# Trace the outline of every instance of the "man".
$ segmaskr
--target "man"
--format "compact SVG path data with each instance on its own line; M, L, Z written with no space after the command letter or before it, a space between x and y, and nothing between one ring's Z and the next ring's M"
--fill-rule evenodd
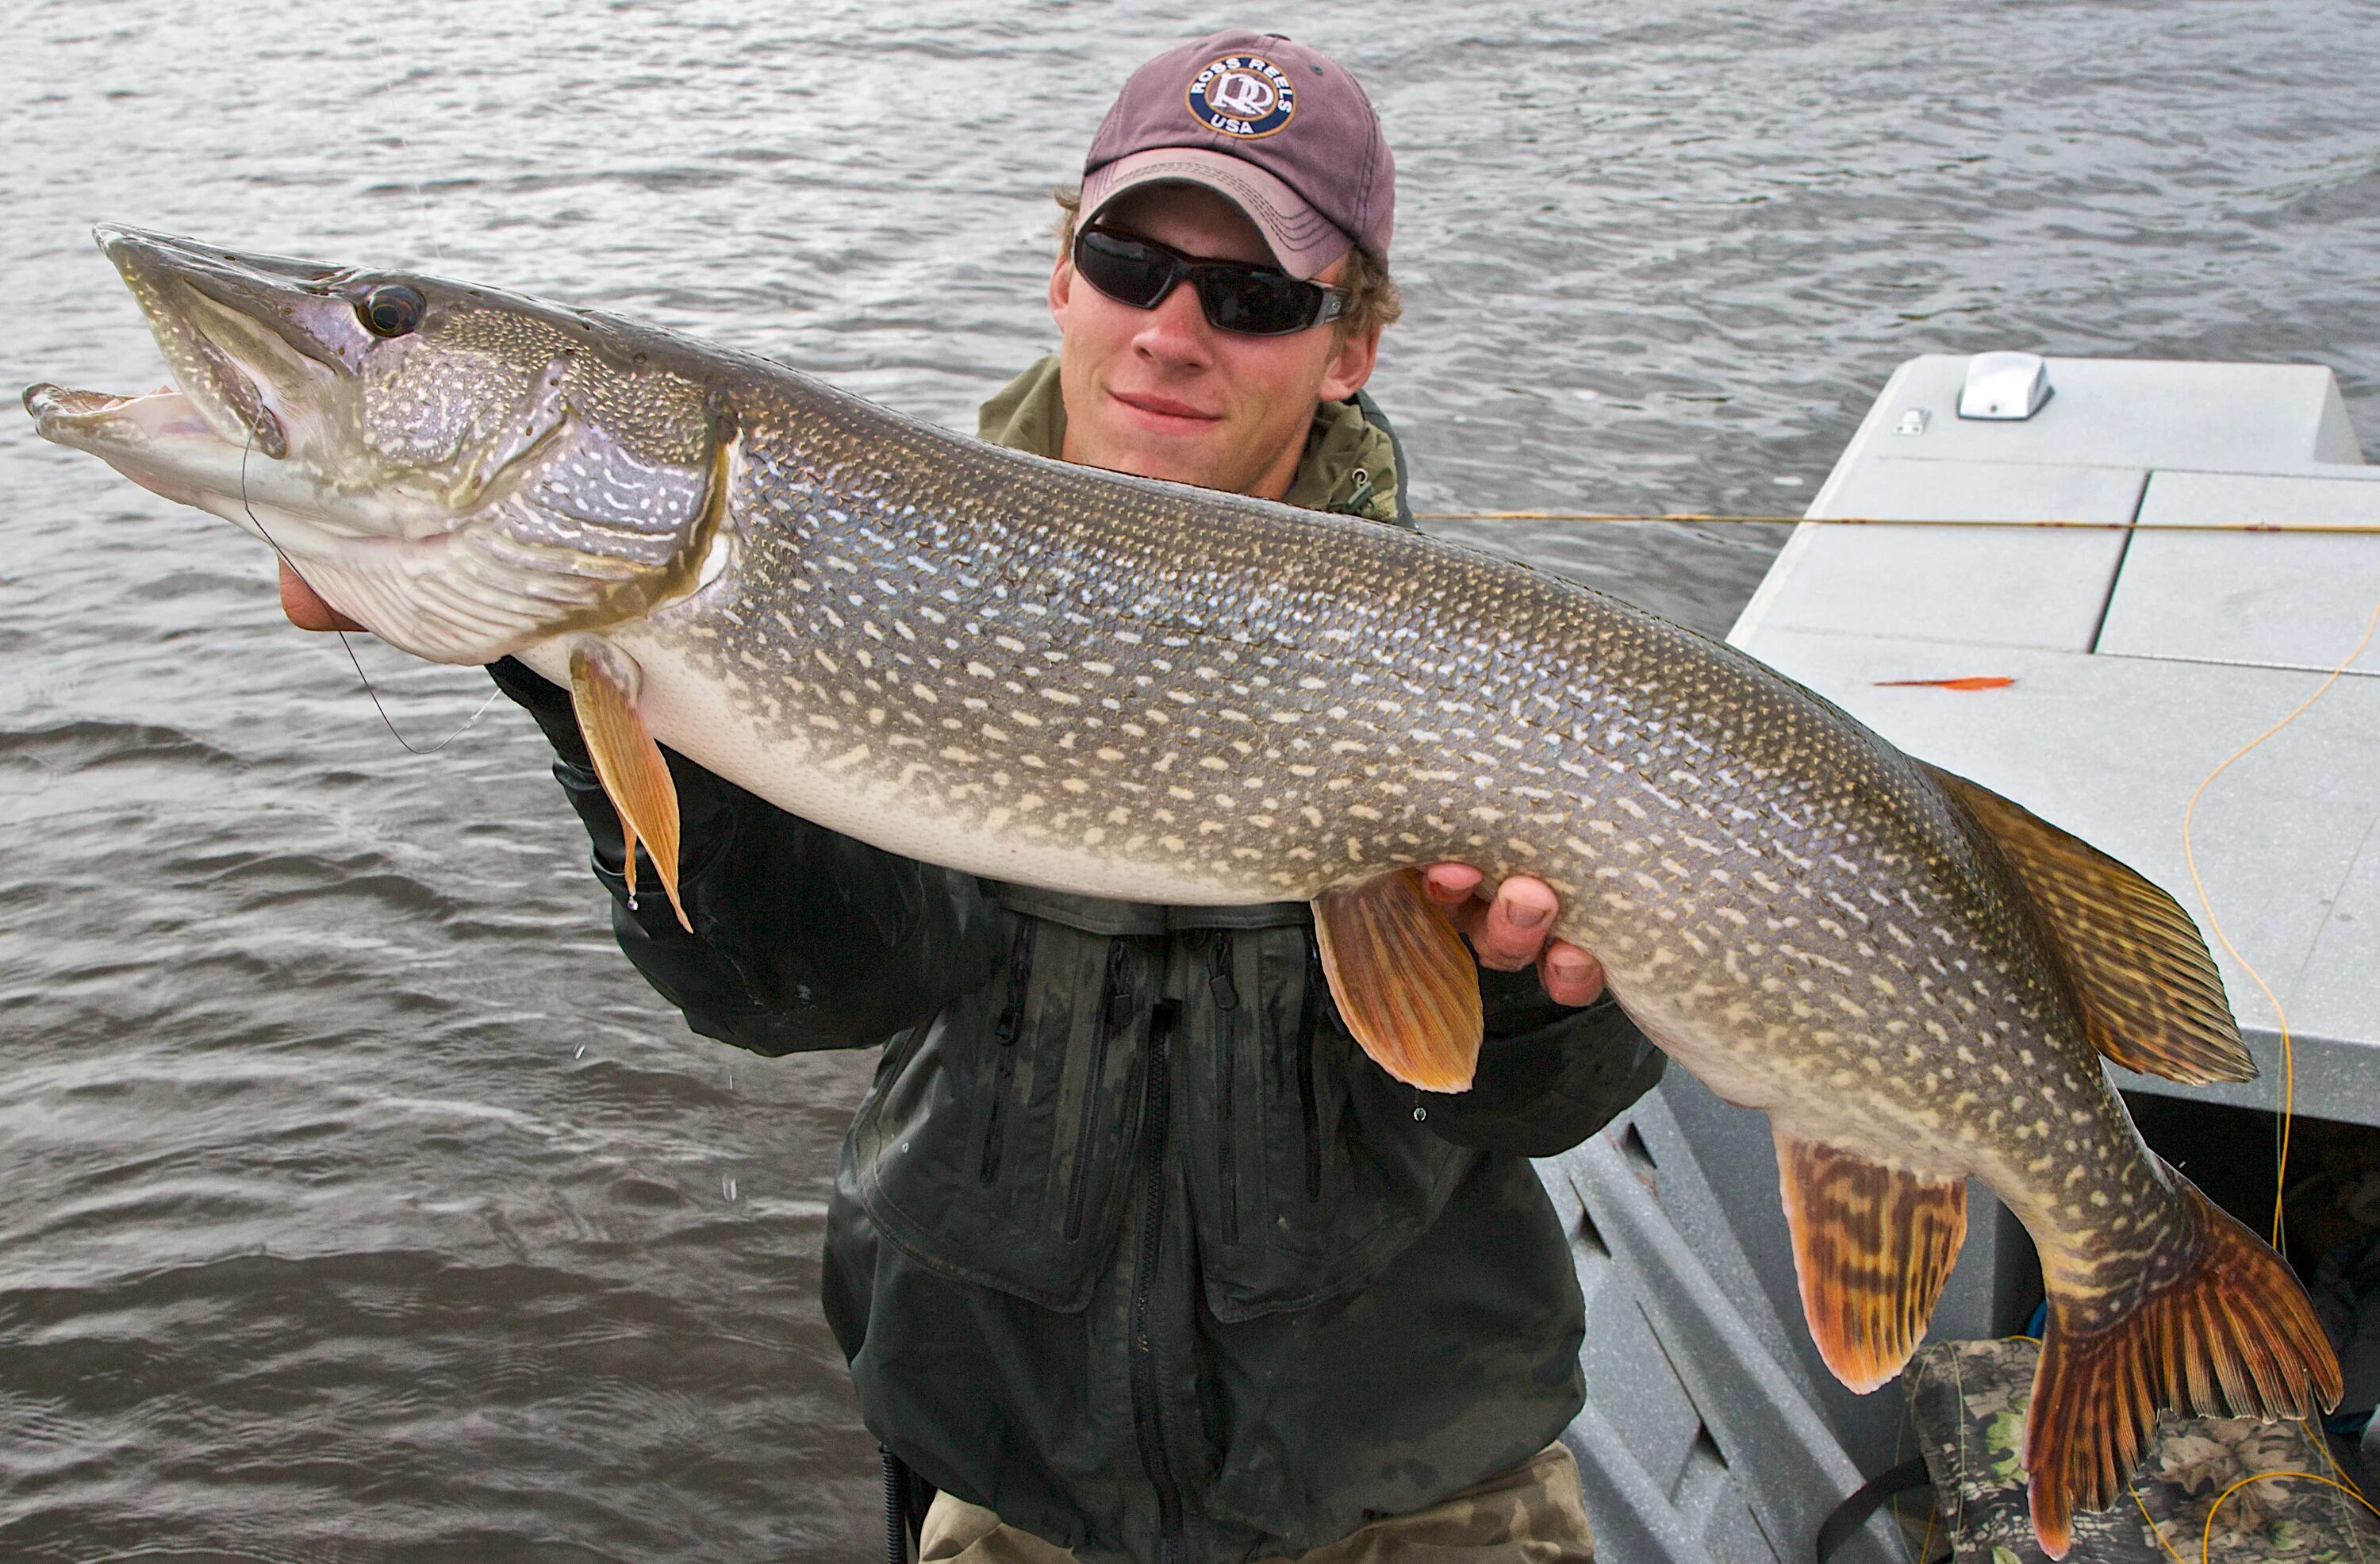
M896 858L787 815L673 755L684 814L681 887L693 935L656 898L628 907L617 818L591 773L566 694L510 662L492 670L555 742L558 776L588 825L625 953L698 1032L765 1054L881 1045L880 1069L844 1144L830 1226L823 1298L872 1432L938 1494L923 1521L923 1558L1054 1563L1065 1555L1171 1564L1303 1555L1585 1559L1592 1553L1574 1467L1555 1438L1579 1409L1582 1308L1564 1237L1525 1158L1575 1144L1654 1081L1660 1058L1607 1000L1589 956L1548 935L1556 900L1542 882L1515 878L1480 900L1475 868L1437 864L1427 878L1479 952L1488 1032L1472 1093L1430 1097L1394 1083L1345 1036L1323 984L1305 905L1169 909L1001 885ZM1387 275L1393 164L1362 89L1326 56L1276 36L1224 32L1162 55L1135 73L1095 138L1048 288L1062 347L985 405L984 437L1062 459L1412 525L1396 435L1362 391L1396 299ZM294 619L324 622L302 587L284 580Z

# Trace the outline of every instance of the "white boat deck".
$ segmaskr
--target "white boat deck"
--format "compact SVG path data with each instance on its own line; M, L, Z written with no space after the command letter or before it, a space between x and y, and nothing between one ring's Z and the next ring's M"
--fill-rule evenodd
M2380 599L2380 470L2366 470L2330 372L2320 367L2048 360L2049 401L2021 422L1957 417L1967 358L1929 355L1896 372L1810 507L1811 518L1875 518L1919 525L1806 524L1797 531L1732 632L1733 641L1837 703L1906 750L1993 788L2140 869L2206 923L2183 859L2182 821L2192 794L2221 762L2301 703L2356 644ZM1658 1093L1590 1144L1540 1166L1559 1205L1581 1225L1577 1254L1589 1310L1588 1410L1571 1433L1608 1560L1808 1560L1815 1525L1862 1478L1893 1462L1903 1412L1900 1387L1853 1398L1822 1369L1802 1324L1766 1118L1728 1107L1676 1070ZM2282 999L2293 1032L2298 1113L2380 1125L2380 636L2315 705L2206 788L2192 821L2198 872L2224 931ZM1971 1190L1970 1240L1933 1322L1937 1337L1978 1337L2014 1330L2038 1291L2029 1240L1980 1187ZM2234 956L2216 954L2262 1080L2195 1091L2117 1070L2124 1089L2272 1107L2279 1079L2277 1017ZM1837 1557L1875 1564L1906 1555L1881 1516ZM1959 527L1922 523L2044 519L2101 523L2094 530ZM1960 691L1882 680L2011 678L2005 688Z
M2141 870L2206 922L2183 858L2182 820L2193 792L2226 757L2288 714L2355 647L2380 600L2380 470L2363 468L2328 370L2306 367L2049 360L2054 397L2029 422L1983 423L1952 415L1964 359L1928 356L1898 372L1810 508L1810 516L1964 519L2070 519L2130 524L2123 532L1803 525L1734 628L1732 641L1839 703L1905 750L1993 788ZM2207 788L2191 821L2198 872L2216 921L2285 1004L2296 1045L2301 1110L2380 1124L2380 636L2318 703ZM2227 987L2267 1080L2189 1094L2256 1106L2272 1105L2279 1019L2234 956L2217 947ZM2012 687L1974 692L1882 686L1879 680L2012 676ZM2269 533L2228 529L2271 524L2355 532ZM1894 434L1912 409L1926 412L1923 434ZM2172 1091L2164 1081L2124 1075L2126 1089Z

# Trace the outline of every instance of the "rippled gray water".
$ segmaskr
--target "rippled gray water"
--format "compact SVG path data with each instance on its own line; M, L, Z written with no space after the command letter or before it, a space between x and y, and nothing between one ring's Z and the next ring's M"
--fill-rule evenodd
M6 1560L850 1559L873 1546L873 1458L816 1303L817 1255L833 1150L869 1060L756 1060L691 1037L617 959L537 737L507 706L438 756L410 758L383 731L336 646L280 625L264 558L234 532L0 423L0 1535ZM1372 86L1403 172L1396 261L1411 303L1374 385L1408 435L1421 508L1798 509L1894 363L1916 352L2016 346L2065 353L2323 361L2338 370L2365 445L2380 451L2378 6L2367 3L1673 6L1616 0L1576 6L1277 7L1278 25L1342 55ZM135 311L86 238L105 218L328 259L415 265L616 310L768 353L901 408L953 422L1051 340L1042 305L1050 203L1128 67L1189 31L1170 8L1023 4L307 6L80 0L7 7L0 32L0 378L141 390L161 377ZM1764 569L1776 532L1507 524L1467 533L1720 629ZM360 647L400 726L434 738L469 715L485 684Z

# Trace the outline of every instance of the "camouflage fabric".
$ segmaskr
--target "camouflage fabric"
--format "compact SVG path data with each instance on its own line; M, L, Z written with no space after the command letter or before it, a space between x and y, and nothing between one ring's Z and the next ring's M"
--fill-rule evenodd
M1589 1564L1595 1552L1575 1461L1566 1448L1556 1443L1522 1466L1415 1513L1371 1521L1346 1537L1300 1555L1294 1564L1396 1564L1426 1557L1433 1564ZM1072 1564L1074 1554L1002 1522L992 1510L940 1495L925 1519L919 1544L920 1564ZM1257 1564L1287 1564L1275 1558Z
M1922 1350L1905 1373L1914 1428L1933 1480L1956 1564L2031 1564L2046 1560L2032 1533L2022 1460L2023 1424L2039 1349L2027 1338L1940 1342ZM2296 1423L2167 1417L2161 1421L2131 1487L2140 1503L2125 1501L2102 1513L2077 1512L2070 1564L2127 1564L2198 1559L2210 1508L2231 1484L2259 1472L2312 1472L2338 1477L2317 1436ZM2207 1557L2226 1564L2350 1564L2380 1560L2380 1522L2349 1497L2323 1484L2278 1478L2249 1485L2221 1502Z

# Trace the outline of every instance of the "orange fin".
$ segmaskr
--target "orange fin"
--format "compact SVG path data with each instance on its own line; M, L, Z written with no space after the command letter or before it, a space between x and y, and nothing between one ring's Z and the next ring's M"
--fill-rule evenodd
M1780 1180L1806 1321L1827 1366L1852 1390L1864 1394L1893 1379L1920 1343L1933 1307L1957 1260L1966 1224L1965 1180L1927 1179L1776 1130Z
M621 820L625 840L625 874L631 900L635 898L638 843L641 837L680 924L692 932L678 892L680 819L674 780L636 705L640 672L628 655L594 638L582 638L572 646L569 664L575 710L598 775Z
M2197 926L2173 898L2132 870L1998 794L1961 776L1925 765L1933 779L1961 804L1997 845L2048 929L2053 948L2080 1001L2086 1036L2101 1054L2123 1067L2190 1084L2252 1080L2258 1073L2239 1035L2217 970Z
M2337 1405L2342 1385L2338 1362L2295 1277L2269 1247L2170 1168L2163 1169L2183 1199L2186 1216L2177 1239L2148 1256L2149 1285L2122 1314L2095 1321L2094 1300L2050 1286L2048 1321L2026 1423L2025 1457L2034 1529L2046 1553L2061 1558L2070 1547L2074 1509L2102 1509L2120 1499L2162 1409L2205 1416L2305 1417Z
M1463 1092L1471 1086L1484 1030L1475 959L1446 913L1425 893L1421 871L1408 869L1316 898L1313 906L1323 966L1342 1019L1366 1052L1395 1079L1434 1093Z

